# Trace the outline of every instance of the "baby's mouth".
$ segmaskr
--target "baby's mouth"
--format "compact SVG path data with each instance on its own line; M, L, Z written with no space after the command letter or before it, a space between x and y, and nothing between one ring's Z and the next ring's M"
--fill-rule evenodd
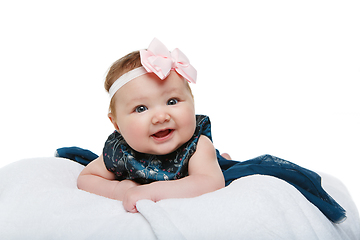
M159 139L164 138L171 134L173 131L173 129L167 129L159 131L152 135L154 137Z

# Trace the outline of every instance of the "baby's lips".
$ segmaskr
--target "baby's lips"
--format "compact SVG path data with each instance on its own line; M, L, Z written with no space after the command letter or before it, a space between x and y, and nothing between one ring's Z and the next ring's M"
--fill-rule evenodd
M173 130L171 129L164 129L166 130L161 130L152 135L153 136L157 138L162 138L170 134Z

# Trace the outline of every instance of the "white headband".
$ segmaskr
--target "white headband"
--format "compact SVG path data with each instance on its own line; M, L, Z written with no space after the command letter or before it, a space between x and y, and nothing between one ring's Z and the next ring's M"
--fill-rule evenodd
M138 67L140 68L136 68L124 74L113 83L109 90L110 99L114 96L117 91L124 85L135 78L136 78L145 74L148 73L146 69L143 67Z
M189 82L196 83L197 72L195 69L190 63L187 57L178 49L176 49L171 53L159 40L155 38L150 44L147 50L140 50L140 56L142 67L137 68L130 71L124 74L119 78L115 81L109 90L110 100L120 88L130 81L134 79L147 73L155 73L160 79L164 80L169 75L171 70L175 70L179 74L182 76Z

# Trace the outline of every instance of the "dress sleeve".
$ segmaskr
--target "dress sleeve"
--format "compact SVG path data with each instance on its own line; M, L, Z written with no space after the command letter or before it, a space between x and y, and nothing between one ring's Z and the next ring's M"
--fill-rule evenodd
M210 119L208 116L204 115L196 115L196 119L197 125L196 131L199 131L196 133L199 137L200 135L204 135L207 137L212 141L211 128L211 124Z
M118 180L121 180L126 178L126 171L123 160L123 152L121 148L121 142L124 141L124 140L121 134L120 134L116 131L114 131L108 138L105 143L103 150L103 155L104 163L108 171L115 173L116 176Z

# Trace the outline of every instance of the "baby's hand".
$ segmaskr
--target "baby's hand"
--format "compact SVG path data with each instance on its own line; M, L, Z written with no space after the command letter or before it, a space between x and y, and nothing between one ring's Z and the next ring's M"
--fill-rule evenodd
M141 185L139 186L130 188L125 194L123 201L123 205L126 211L133 213L137 213L136 204L137 201L143 199L148 199L152 200L152 197L148 188L147 189L147 185Z

